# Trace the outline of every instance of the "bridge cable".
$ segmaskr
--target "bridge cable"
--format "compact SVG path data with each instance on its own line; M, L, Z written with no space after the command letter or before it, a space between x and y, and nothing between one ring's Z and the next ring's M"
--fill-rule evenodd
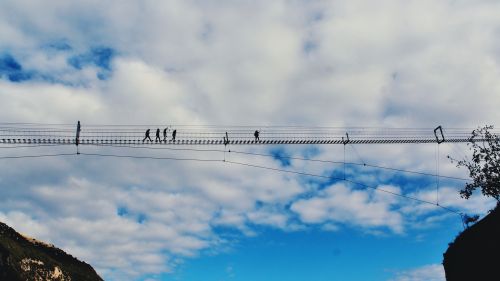
M440 178L444 178L465 181L471 181L469 179L458 177L442 175L438 175L434 173L431 173L395 168L378 165L364 163L344 162L348 165L362 166L380 169L389 170L397 172L402 172L434 177L439 176ZM343 161L334 161L330 160L314 159L297 157L281 156L281 155L277 157L271 154L257 153L239 151L231 150L230 152L232 153L248 155L267 157L283 159L287 159L307 161L325 163L339 164L343 164Z
M295 174L320 178L337 180L344 181L367 188L382 192L396 196L423 203L439 207L445 210L458 215L462 215L462 213L452 209L445 206L439 205L434 202L398 193L376 187L352 180L337 177L327 176L309 173L283 169L270 167L259 165L247 163L232 161L224 161L226 163L245 166L274 171L279 172Z
M189 158L165 157L142 156L132 155L124 155L80 152L80 154L72 153L45 154L33 155L9 156L2 156L0 159L8 159L31 158L47 157L68 156L75 156L79 155L88 156L109 157L120 158L145 159L162 160L187 161L204 162L220 162L251 167L269 170L279 172L289 173L306 176L344 181L367 188L393 195L399 197L439 207L450 212L457 214L463 217L463 213L454 210L448 207L437 204L433 202L402 194L383 189L352 180L348 179L343 179L338 177L326 176L309 173L270 167L259 165L228 160L224 161L219 159L211 159Z
M10 156L1 156L0 159L12 159L29 158L33 158L50 157L63 156L78 155L75 153L60 153L56 154L46 154L32 155L28 155Z

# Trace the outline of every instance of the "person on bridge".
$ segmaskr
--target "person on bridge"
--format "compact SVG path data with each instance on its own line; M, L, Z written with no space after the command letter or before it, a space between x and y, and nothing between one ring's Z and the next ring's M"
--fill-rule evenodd
M176 137L176 130L173 130L172 135L172 140L175 141Z
M259 133L260 133L257 129L254 133L255 141L260 141L259 137Z
M168 127L164 129L163 132L163 140L166 144L167 136L167 135Z
M143 142L147 139L152 142L152 139L150 137L150 129L147 129L145 133L145 136L142 142Z
M155 142L161 142L160 133L160 129L158 128L157 127L156 134Z

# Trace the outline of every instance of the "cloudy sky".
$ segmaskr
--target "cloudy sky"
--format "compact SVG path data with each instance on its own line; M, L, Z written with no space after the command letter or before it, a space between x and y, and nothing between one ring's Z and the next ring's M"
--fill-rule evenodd
M487 0L333 1L101 1L8 1L0 1L0 122L76 123L91 124L139 124L348 126L473 128L485 124L497 125L500 118L500 2ZM93 266L105 280L444 280L441 255L463 226L458 216L435 207L339 181L219 163L73 156L31 159L0 159L0 219L24 234L52 243ZM346 160L435 173L437 144L346 146ZM435 201L436 178L351 166L347 166L346 177L399 194ZM232 160L329 176L343 173L340 165L244 155L226 154ZM237 148L246 151L341 161L344 147L340 146L253 146ZM484 214L494 203L476 194L467 203L457 195L464 181L442 179L440 183L440 203L461 212ZM84 151L171 157L224 157L221 153L174 151L84 147ZM448 162L446 155L460 158L468 153L464 145L443 143L438 147L441 174L463 177L467 174ZM0 156L74 152L74 148L43 148L1 149Z

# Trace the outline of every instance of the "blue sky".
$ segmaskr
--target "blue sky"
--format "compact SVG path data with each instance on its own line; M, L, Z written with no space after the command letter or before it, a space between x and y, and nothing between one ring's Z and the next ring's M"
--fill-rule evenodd
M429 263L441 263L441 254L446 249L447 241L459 231L458 227L445 229L441 227L433 230L431 243L420 241L413 235L394 237L380 237L363 234L355 230L345 229L336 233L314 230L310 230L305 233L288 233L284 235L281 231L265 230L258 236L240 241L240 245L231 251L202 259L193 260L183 264L175 274L165 276L164 280L284 280L305 280L309 279L320 280L387 280L393 278L396 272L420 266L422 261Z
M356 126L402 128L473 128L486 124L498 125L500 118L500 35L499 3L488 1L270 1L71 1L18 1L0 3L0 122L25 122L74 124L81 119L82 124L253 125L257 128L274 125L351 127ZM27 235L50 242L92 265L107 280L443 280L442 253L462 227L457 215L432 206L346 182L221 163L203 163L156 160L66 156L54 158L0 161L0 219ZM464 144L442 143L437 151L437 144L359 145L345 147L346 161L434 173L438 156L440 174L466 178L466 171L457 169L445 156L462 157L469 152ZM230 149L272 155L268 157L226 153L226 159L274 168L343 178L343 165L289 159L293 157L343 161L344 149L341 145L298 146L249 146ZM432 202L436 200L436 178L347 164L346 178L369 186ZM440 180L440 204L461 212L484 215L494 202L476 193L468 202L458 197L463 181ZM84 147L84 151L146 156L223 158L223 153ZM0 156L74 152L73 147L1 149Z

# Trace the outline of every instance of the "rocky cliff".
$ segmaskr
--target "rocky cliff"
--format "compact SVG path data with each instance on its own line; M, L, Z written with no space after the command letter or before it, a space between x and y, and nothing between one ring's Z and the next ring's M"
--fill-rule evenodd
M102 280L90 265L77 259L61 250L53 246L22 235L17 232L5 224L0 222L0 280L18 281L43 281L49 280L52 281L85 281Z

